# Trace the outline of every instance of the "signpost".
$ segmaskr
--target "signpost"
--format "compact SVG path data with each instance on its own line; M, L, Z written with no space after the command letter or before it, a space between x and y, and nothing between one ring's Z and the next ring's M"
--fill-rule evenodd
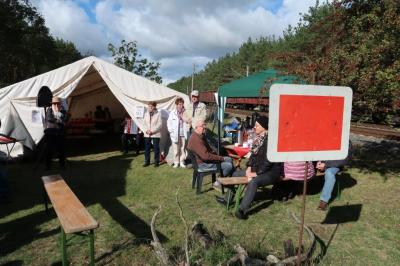
M270 89L268 140L268 144L267 157L269 161L274 162L313 161L330 160L338 160L346 158L348 152L352 99L352 91L350 87L329 86L282 84L273 84ZM304 182L302 209L297 264L300 265L300 259L304 222L307 170L306 166Z

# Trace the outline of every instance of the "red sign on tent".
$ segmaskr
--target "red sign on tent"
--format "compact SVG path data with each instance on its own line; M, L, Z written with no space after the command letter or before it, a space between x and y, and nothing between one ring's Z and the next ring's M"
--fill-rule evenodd
M347 155L349 138L351 113L352 91L349 87L323 86L297 85L289 84L275 84L270 88L269 125L268 150L267 155L269 160L277 162L329 160L344 159Z

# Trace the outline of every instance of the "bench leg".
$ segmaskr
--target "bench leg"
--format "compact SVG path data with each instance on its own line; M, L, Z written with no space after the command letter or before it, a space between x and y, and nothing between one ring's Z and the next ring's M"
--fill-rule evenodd
M239 185L235 195L235 203L234 212L237 212L239 209L240 202L241 196L245 187L246 186L242 184L240 185Z
M95 255L94 248L94 230L92 230L94 229L90 230L89 235L90 240L89 243L90 259L90 265L93 266L94 266Z
M46 191L44 187L43 186L42 195L43 193L43 198L45 206L45 209L46 215L49 215L48 210L48 196Z
M233 193L231 189L228 189L228 196L227 200L226 211L229 211L230 203L231 203L232 193Z
M61 245L62 265L65 266L66 266L68 262L67 261L66 244L66 235L61 225Z
M336 179L337 187L337 199L340 200L341 194L340 184L339 180Z

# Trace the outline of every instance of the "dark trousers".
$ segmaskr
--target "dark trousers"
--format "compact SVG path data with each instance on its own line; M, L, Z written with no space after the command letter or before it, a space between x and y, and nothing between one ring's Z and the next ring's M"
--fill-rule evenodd
M135 143L135 146L136 152L138 155L140 148L140 139L138 136L140 135L132 134L127 134L123 133L121 137L122 147L123 152L127 153L129 150L129 143Z
M245 193L240 205L240 211L241 209L244 213L245 212L249 209L250 205L254 199L258 187L267 186L267 185L271 185L278 181L280 174L278 171L274 172L275 171L270 171L263 174L257 176L250 181L247 186L246 189Z
M65 167L65 138L64 134L57 134L47 133L46 135L45 133L46 143L46 166L48 169L51 167L51 163L54 153L57 153L59 159L59 163L61 167Z
M159 146L160 138L157 138L145 137L145 163L150 163L150 156L151 142L153 142L154 156L154 162L155 164L159 164L160 160L160 150Z

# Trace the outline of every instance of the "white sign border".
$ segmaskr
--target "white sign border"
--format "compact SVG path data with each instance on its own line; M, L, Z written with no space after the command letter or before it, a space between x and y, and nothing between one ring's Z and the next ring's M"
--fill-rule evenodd
M314 161L331 160L339 160L347 158L348 151L350 132L351 111L352 105L352 97L353 93L351 87L333 86L309 85L287 84L275 84L271 86L269 96L269 115L268 138L268 142L267 157L269 161L274 162ZM337 151L324 151L290 152L277 152L279 117L280 95L299 95L322 96L340 96L344 97L344 105L341 148Z

